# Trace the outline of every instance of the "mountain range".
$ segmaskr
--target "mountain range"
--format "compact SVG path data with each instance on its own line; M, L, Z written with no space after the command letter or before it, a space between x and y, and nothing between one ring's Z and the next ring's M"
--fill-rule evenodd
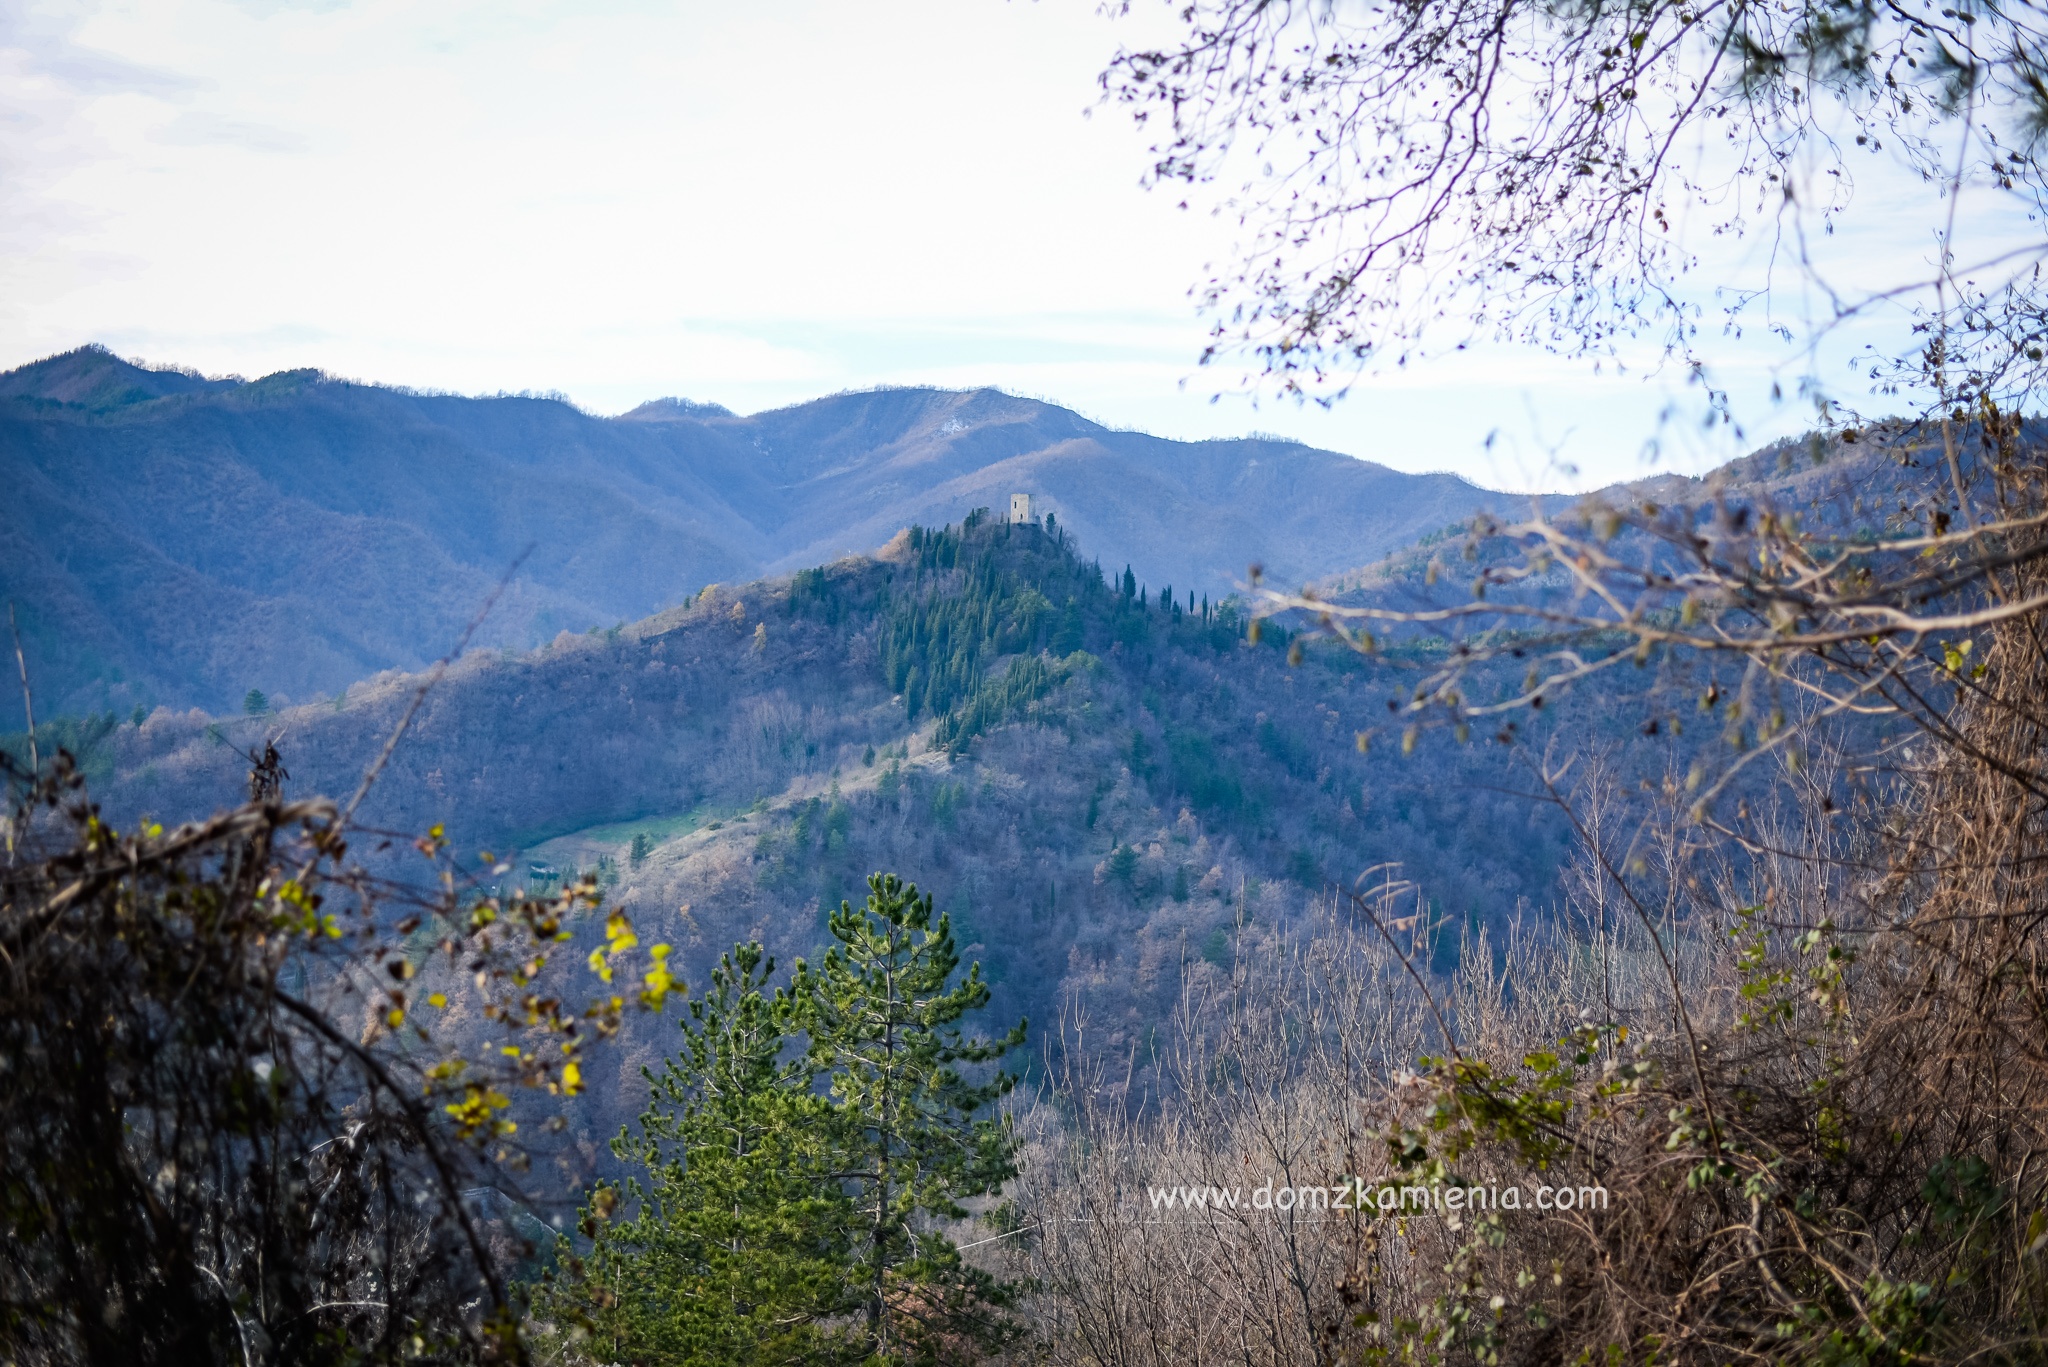
M276 742L294 794L348 794L427 682L417 669L449 644L526 543L537 543L484 632L429 691L360 817L401 862L415 834L439 824L489 883L596 876L694 980L737 938L758 938L784 957L816 948L824 912L875 870L898 871L939 896L1010 1013L1086 1010L1110 1052L1134 1049L1165 1014L1184 964L1227 966L1242 947L1343 907L1327 894L1372 866L1397 865L1415 884L1417 950L1443 968L1557 905L1571 829L1514 768L1532 754L1626 754L1612 791L1649 793L1717 740L1715 727L1645 726L1644 689L1685 683L1609 672L1523 722L1512 746L1430 733L1410 757L1398 713L1428 662L1457 643L1409 632L1368 660L1274 624L1255 640L1227 588L1239 560L1338 597L1414 606L1473 600L1457 520L1488 496L1450 477L1412 477L1278 441L1174 443L1099 428L1059 408L990 391L900 390L837 397L749 418L671 400L602 420L551 398L461 399L339 383L306 371L246 383L136 367L87 350L0 377L0 428L14 497L0 514L0 564L22 613L40 695L71 715L42 729L44 752L69 747L112 823L181 822L239 800L251 750ZM1669 477L1609 494L1698 508L1700 499L1773 500L1852 530L1897 515L1893 467L1926 450L1768 447L1708 485ZM1053 518L1012 526L997 515L1011 491L1030 492ZM1468 681L1479 691L1513 691L1521 666L1505 660ZM657 1044L642 1039L619 1060L624 1080ZM1571 594L1555 574L1521 591ZM251 686L273 694L255 713L240 706Z
M1105 427L1060 407L992 390L891 389L839 395L743 418L713 404L658 399L616 417L592 416L557 396L464 397L347 382L307 369L247 380L138 365L89 346L0 374L0 595L13 603L44 715L174 707L235 708L250 689L296 701L327 695L385 669L416 669L445 652L517 561L477 643L516 648L649 616L719 582L750 581L879 547L908 524L942 525L1025 492L1114 574L1130 565L1141 584L1220 598L1258 561L1280 582L1301 583L1363 565L1469 514L1491 496L1452 474L1414 475L1275 438L1180 442ZM20 726L13 697L0 704L0 726Z

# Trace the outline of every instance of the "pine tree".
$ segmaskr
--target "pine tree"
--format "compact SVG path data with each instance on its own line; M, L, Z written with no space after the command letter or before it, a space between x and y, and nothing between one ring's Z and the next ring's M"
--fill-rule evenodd
M790 1047L798 1005L787 991L768 992L764 982L774 968L757 944L745 944L727 955L682 1023L686 1041L680 1055L666 1061L636 1135L623 1131L611 1148L638 1176L594 1190L581 1227L594 1244L581 1260L563 1250L568 1276L544 1285L535 1299L538 1318L586 1324L597 1360L660 1364L747 1364L772 1361L853 1362L866 1355L861 1337L844 1326L863 1296L851 1252L857 1214L836 1176L843 1161L833 1142L832 1103L817 1086L813 1062ZM624 1206L632 1218L611 1222L604 1217Z
M1004 1120L989 1113L1014 1080L995 1067L974 1082L961 1069L993 1064L1024 1040L1024 1024L996 1040L963 1039L958 1022L990 997L977 963L963 976L948 917L934 919L932 899L892 875L874 875L862 909L843 901L829 919L836 944L815 969L799 961L786 990L768 991L773 968L757 943L734 948L684 1019L685 1048L665 1064L637 1134L621 1133L612 1148L636 1175L593 1191L581 1228L591 1247L580 1259L566 1240L559 1250L565 1271L535 1290L536 1320L583 1329L595 1359L649 1364L922 1363L1007 1342L1014 1289L968 1264L933 1222L967 1218L966 1201L995 1194L1015 1172L1016 1142Z
M997 1346L1011 1333L1003 1310L1012 1300L1011 1288L963 1262L951 1242L929 1226L932 1220L966 1218L964 1201L996 1193L1015 1172L1016 1142L1005 1121L988 1113L1015 1080L999 1070L980 1083L963 1076L961 1065L992 1064L1025 1039L1025 1023L995 1040L963 1039L958 1022L990 997L977 962L954 984L960 960L948 916L933 917L933 900L893 875L876 874L863 908L843 902L828 924L837 943L815 969L799 963L794 989L810 1039L809 1067L830 1076L836 1138L859 1221L852 1252L863 1295L861 1313L866 1349L878 1362L928 1359L944 1343Z

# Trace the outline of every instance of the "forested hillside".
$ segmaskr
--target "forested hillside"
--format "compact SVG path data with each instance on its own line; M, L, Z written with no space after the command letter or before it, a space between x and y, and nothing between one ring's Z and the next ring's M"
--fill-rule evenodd
M1106 428L1052 405L995 391L891 390L842 395L742 418L714 405L663 399L606 419L547 396L455 397L345 382L308 369L227 381L137 366L87 347L0 376L0 597L14 602L45 715L193 706L232 709L250 689L298 701L331 693L385 668L415 669L444 651L502 575L519 566L482 639L516 649L673 607L711 582L746 581L873 549L912 521L938 526L1026 491L1089 546L1133 565L1142 582L1227 592L1254 559L1295 583L1366 561L1468 513L1487 496L1455 476L1415 476L1277 439L1179 443ZM18 701L10 694L0 713L18 727Z
M694 974L739 937L802 953L821 936L821 913L881 868L913 869L950 911L1006 1009L1044 1018L1070 987L1084 987L1111 1040L1164 1014L1184 958L1228 962L1238 927L1298 918L1310 897L1378 862L1398 861L1428 889L1443 965L1455 964L1461 937L1503 924L1552 888L1569 829L1539 805L1502 791L1492 748L1431 741L1426 755L1406 757L1384 721L1410 674L1399 658L1376 665L1321 647L1291 665L1284 631L1251 646L1236 613L1177 590L1148 592L1077 557L1062 531L971 520L965 528L908 530L875 559L852 559L741 589L721 588L627 628L568 638L531 652L473 651L431 692L362 812L373 825L407 832L442 823L459 850L492 850L527 884L597 870L638 922L681 947ZM276 735L295 792L348 792L421 681L392 675L329 702L260 717L168 714L112 727L87 749L86 763L111 818L177 821L236 801L254 744Z
M1766 515L1790 519L1805 530L1868 543L1909 533L1928 534L1947 527L1954 516L1952 504L1927 497L1926 481L1945 469L1942 439L1918 424L1896 422L1775 441L1700 478L1661 474L1597 491L1576 507L1562 499L1534 500L1536 513L1567 520L1599 507L1616 518L1611 529L1617 555L1637 554L1650 543L1641 529L1618 517L1624 511L1655 516L1682 513L1700 527ZM1532 501L1505 501L1493 511L1434 529L1375 560L1322 578L1312 589L1332 601L1422 610L1471 601L1473 582L1488 570L1519 562L1505 540L1490 540L1491 533L1530 514ZM1517 602L1565 605L1583 588L1561 565L1554 565L1488 591ZM1967 466L1978 497L1990 497L1989 475L1974 462ZM2044 434L2039 419L2022 424L2030 441ZM1656 562L1675 570L1681 562L1666 551ZM1981 428L1966 427L1966 446L1981 440Z

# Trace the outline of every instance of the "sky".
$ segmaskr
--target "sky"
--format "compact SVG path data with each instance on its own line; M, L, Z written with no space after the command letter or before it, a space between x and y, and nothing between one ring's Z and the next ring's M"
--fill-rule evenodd
M558 391L598 414L670 394L750 412L873 385L993 386L1062 403L1098 421L1186 439L1273 432L1406 470L1454 470L1490 487L1576 489L1663 469L1696 473L1805 423L1811 410L1767 395L1786 358L1761 328L1716 345L1741 428L1701 429L1698 390L1647 356L1625 375L1535 352L1484 348L1361 381L1329 409L1274 398L1238 365L1198 366L1207 331L1189 289L1232 249L1232 220L1141 186L1145 144L1121 113L1097 106L1098 72L1152 12L1113 22L1090 0L430 0L110 0L106 4L6 0L0 17L0 369L93 341L129 357L248 377L308 365L346 378L468 393ZM1870 216L1829 248L1852 263L1925 257L1926 186L1877 174L1866 194L1915 202L1916 214ZM1759 243L1715 247L1698 287L1755 269Z

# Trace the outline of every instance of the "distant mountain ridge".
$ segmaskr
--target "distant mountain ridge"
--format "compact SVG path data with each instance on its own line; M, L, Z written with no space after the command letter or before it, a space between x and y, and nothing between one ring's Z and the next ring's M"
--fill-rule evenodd
M0 374L0 595L17 604L33 678L48 713L173 705L231 709L251 687L303 701L389 668L414 669L445 650L523 547L534 546L479 641L522 648L558 634L647 616L714 582L746 581L874 548L911 522L937 526L1025 491L1107 566L1131 565L1146 585L1220 596L1257 560L1280 582L1304 582L1372 561L1484 506L1493 496L1452 475L1412 475L1285 441L1254 438L1187 443L1109 429L1053 405L989 390L895 389L840 395L742 418L717 405L660 399L612 419L545 397L466 398L345 382L305 369L245 380L138 366L91 346ZM10 697L0 727L19 726L19 703Z

